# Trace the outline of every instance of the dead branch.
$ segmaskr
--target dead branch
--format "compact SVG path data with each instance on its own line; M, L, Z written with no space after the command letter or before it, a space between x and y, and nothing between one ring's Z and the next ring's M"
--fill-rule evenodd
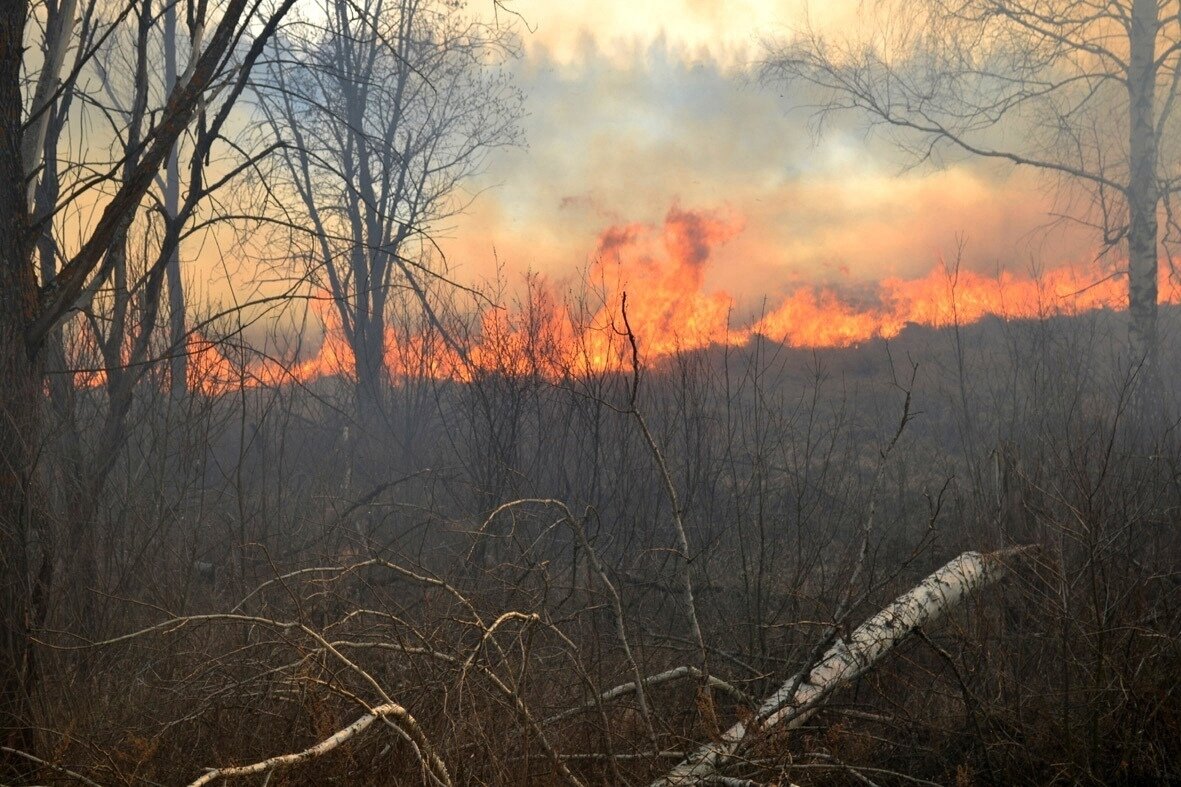
M418 724L404 707L392 702L377 706L348 725L317 744L301 751L272 757L252 764L211 769L191 783L188 787L201 787L218 779L225 779L253 775L291 766L306 762L332 751L361 733L376 721L390 716L397 718L403 728L418 730ZM446 770L439 768L437 764L431 763L427 770L434 783L449 786L451 781Z
M611 598L611 606L618 637L626 659L633 674L633 681L630 685L637 686L636 694L641 715L644 720L654 750L659 749L656 732L645 690L645 682L638 662L631 646L626 625L621 594L608 573L604 564L588 538L582 520L575 518L566 503L559 500L546 498L542 499L522 499L503 504L491 513L481 528L482 532L498 514L510 508L527 503L554 506L561 510L575 535L581 548L586 554L591 566ZM573 709L576 714L584 709Z
M598 695L595 701L563 711L544 720L542 724L551 724L598 708L601 702L608 702L637 692L637 683L633 681L615 687ZM646 688L687 678L703 678L701 671L692 665L683 665L642 679L640 685ZM751 704L750 697L736 687L712 675L708 678L710 686L730 695L744 704Z
M30 753L6 746L0 746L0 752L2 752L20 757L67 776L74 780L92 787L100 787L99 784L72 770L47 761Z

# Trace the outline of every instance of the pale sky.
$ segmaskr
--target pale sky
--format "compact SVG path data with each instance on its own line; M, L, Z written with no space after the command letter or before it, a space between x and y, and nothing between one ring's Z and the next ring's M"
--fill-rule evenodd
M492 271L493 250L510 273L534 270L559 283L592 263L600 236L612 227L635 224L657 229L672 208L735 219L742 227L712 250L703 283L706 292L726 291L742 310L791 292L801 285L857 286L889 277L919 278L955 252L960 236L966 239L965 265L981 272L1080 262L1092 254L1092 240L1077 232L1042 232L1054 203L1043 182L1007 167L966 162L939 170L927 167L904 172L902 162L885 143L867 137L862 123L853 116L814 136L804 98L760 85L754 73L761 40L810 25L856 35L860 0L806 4L799 0L743 0L739 2L580 0L517 0L514 4L534 32L523 31L523 57L510 66L526 95L528 148L498 153L478 187L486 187L467 215L454 222L441 244L459 275L478 279Z
M761 37L789 33L809 19L818 26L846 24L856 19L857 8L862 0L835 0L807 3L802 0L643 0L639 2L621 2L617 0L513 0L509 6L519 13L533 31L525 45L531 50L544 47L554 59L564 63L577 59L590 40L601 49L616 54L637 44L646 45L659 38L665 38L671 47L691 57L710 57L728 64L742 63L758 56L758 43Z

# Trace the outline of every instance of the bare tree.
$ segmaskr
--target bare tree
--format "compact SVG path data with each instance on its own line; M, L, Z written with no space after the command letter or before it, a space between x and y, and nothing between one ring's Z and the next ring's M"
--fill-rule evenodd
M165 265L169 308L169 338L171 346L180 348L184 344L186 331L184 287L180 269L180 243L169 240L170 252ZM163 31L161 46L164 62L163 86L165 91L172 91L182 77L188 78L178 70L178 53L181 48L181 39L178 31L177 4L169 1L164 8ZM181 183L179 146L175 145L169 154L163 174L162 193L162 211L170 233L175 234L181 211ZM205 24L203 4L194 4L189 0L187 18L189 30L188 53L190 66L193 62L193 56L200 48ZM170 385L174 396L183 395L187 388L188 356L183 352L174 352L171 363Z
M1173 0L1121 0L1101 3L1076 0L886 0L874 4L880 15L868 41L836 43L811 30L787 43L769 43L762 76L773 84L799 80L823 91L821 115L852 110L891 132L892 139L918 163L957 153L1033 168L1078 187L1090 200L1087 209L1073 211L1073 218L1100 230L1106 249L1127 243L1131 348L1134 364L1144 364L1145 378L1153 378L1157 354L1158 253L1161 215L1175 228L1169 200L1181 187L1181 172L1171 148L1181 64L1181 4Z
M456 4L431 0L400 0L396 3L319 0L314 18L276 38L258 98L270 130L288 145L283 156L290 189L306 211L314 264L322 268L355 362L358 408L364 422L377 411L387 371L385 363L387 304L392 287L410 290L436 329L444 329L428 294L427 278L443 274L428 264L434 250L432 233L470 201L461 190L462 181L482 170L489 150L518 142L523 99L506 76L489 66L512 52L511 30L467 19Z
M0 617L0 724L19 745L32 744L27 713L37 677L28 631L37 580L32 576L33 538L45 532L40 455L46 425L42 411L46 347L62 322L113 276L129 224L177 142L208 104L213 90L225 91L212 120L202 123L194 156L203 160L220 135L231 108L245 86L246 74L294 0L285 0L265 10L244 0L228 0L223 4L199 4L212 30L188 69L151 113L144 111L135 125L136 141L120 159L97 166L43 214L32 214L30 204L45 173L61 164L43 157L50 121L68 90L81 90L73 77L92 60L95 48L75 39L77 3L65 2L36 7L25 0L13 0L0 8L0 223L6 241L0 249L0 407ZM33 253L40 227L60 212L87 204L97 204L78 245L39 283ZM112 25L133 18L141 31L155 19L151 0L136 0L113 6ZM145 304L154 312L161 300L163 264L152 267L145 285ZM44 35L39 44L29 15L44 12ZM65 74L66 53L74 46L82 47L71 72ZM243 58L229 58L240 46L246 50Z

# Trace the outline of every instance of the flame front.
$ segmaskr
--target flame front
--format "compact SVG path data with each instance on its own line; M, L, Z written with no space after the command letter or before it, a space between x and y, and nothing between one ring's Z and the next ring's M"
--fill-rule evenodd
M1080 313L1100 308L1123 309L1126 304L1126 278L1122 275L1099 277L1094 265L1057 267L1034 277L1003 272L991 277L937 263L927 275L914 279L888 278L853 295L834 287L801 286L787 293L772 309L744 325L734 325L732 297L724 290L707 290L706 273L716 250L743 230L743 219L730 213L686 210L674 205L660 225L633 223L610 226L598 236L589 278L596 297L591 306L573 304L546 281L531 276L526 293L514 307L489 309L479 316L477 328L464 331L461 321L444 335L434 326L387 329L385 363L391 379L446 379L467 381L480 374L537 375L552 379L626 368L630 352L620 313L626 292L627 318L645 362L658 361L673 354L724 344L740 346L759 335L797 347L846 347L879 337L894 338L909 324L937 327L969 324L989 315L1018 319ZM323 340L313 357L231 362L217 344L194 332L187 345L193 388L214 396L241 386L273 385L355 374L353 356L343 333L338 307L327 292L313 298L313 310L323 326ZM1162 301L1178 303L1178 292L1162 274ZM85 384L99 384L102 375L90 375Z

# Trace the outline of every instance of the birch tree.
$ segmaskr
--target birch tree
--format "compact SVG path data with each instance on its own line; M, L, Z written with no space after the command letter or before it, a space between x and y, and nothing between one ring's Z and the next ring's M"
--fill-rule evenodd
M1159 250L1166 229L1177 230L1170 203L1181 185L1175 139L1175 108L1181 73L1181 2L1166 0L884 0L867 7L877 11L868 36L861 40L836 40L810 30L791 41L768 43L762 75L771 83L803 82L821 91L821 114L850 111L870 120L917 163L961 154L1037 170L1076 188L1088 199L1072 201L1071 218L1095 228L1107 249L1123 249L1127 257L1130 350L1134 364L1143 364L1144 378L1153 379L1156 365Z

